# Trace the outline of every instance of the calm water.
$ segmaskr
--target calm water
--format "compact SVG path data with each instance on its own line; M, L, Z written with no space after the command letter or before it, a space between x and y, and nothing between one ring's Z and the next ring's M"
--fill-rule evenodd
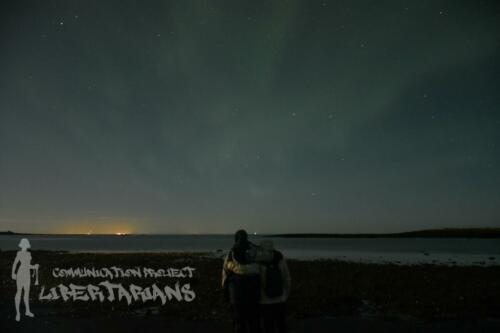
M428 263L478 265L500 265L500 239L430 239L420 238L398 239L391 238L323 239L300 238L292 239L272 238L276 247L282 251L286 257L300 259L313 259L328 258L367 262ZM57 235L59 236L27 236L31 243L32 249L57 250L80 252L156 252L163 251L210 252L216 255L222 255L220 250L225 251L232 246L233 237L226 235L140 235L118 236L91 235L74 236ZM23 236L0 235L0 250L13 250L18 249L17 245ZM263 238L256 236L250 238L255 244Z

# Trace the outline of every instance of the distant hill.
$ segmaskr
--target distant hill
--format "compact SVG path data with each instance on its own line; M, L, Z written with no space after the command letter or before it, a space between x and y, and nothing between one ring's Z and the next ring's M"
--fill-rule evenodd
M14 235L17 234L11 231L0 231L0 235Z
M500 238L500 228L447 228L443 229L434 229L415 231L396 233L388 233L372 234L368 233L364 234L342 234L320 233L301 233L268 235L267 237L292 238Z

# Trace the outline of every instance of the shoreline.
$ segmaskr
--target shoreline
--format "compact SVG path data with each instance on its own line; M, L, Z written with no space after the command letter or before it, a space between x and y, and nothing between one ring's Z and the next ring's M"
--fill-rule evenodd
M376 239L294 238L273 238L275 245L287 258L301 260L324 260L328 259L364 263L410 265L424 265L428 264L452 266L500 266L500 245L495 239L483 239L413 238L402 239L392 238L384 239L380 238ZM172 236L141 236L137 235L119 236L60 236L34 236L30 238L34 248L41 250L56 251L67 251L77 253L205 253L209 256L222 256L232 244L233 239L229 236L201 236L197 237L187 236L182 237ZM14 235L0 235L0 251L17 250L20 236ZM254 236L253 240L257 243L268 237Z
M452 267L456 266L461 267L493 267L500 266L500 256L497 254L467 254L414 252L406 253L399 253L383 252L373 253L366 251L331 251L323 255L318 255L317 251L298 250L296 251L283 251L287 260L303 261L307 262L328 261L328 260L342 262L363 264L412 266L429 265ZM227 251L220 250L214 251L160 250L36 250L36 251L71 254L75 255L82 254L107 254L111 255L116 254L120 255L127 254L140 254L144 255L153 254L186 255L212 259L223 258ZM15 252L15 250L6 250L3 252ZM294 252L301 252L295 256Z

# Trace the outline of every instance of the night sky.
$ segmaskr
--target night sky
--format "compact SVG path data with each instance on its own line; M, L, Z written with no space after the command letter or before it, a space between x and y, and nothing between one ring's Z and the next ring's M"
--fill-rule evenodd
M242 227L251 232L390 232L439 227L500 227L500 1L493 1L152 1L41 1L3 0L0 5L0 230L43 232L231 233Z

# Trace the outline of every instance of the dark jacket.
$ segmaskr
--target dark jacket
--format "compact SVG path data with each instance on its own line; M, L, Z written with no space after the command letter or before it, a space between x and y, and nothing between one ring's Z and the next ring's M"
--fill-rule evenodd
M254 244L247 242L244 244L235 244L229 253L224 263L223 274L223 288L225 288L226 297L231 304L254 304L259 302L260 296L260 276L257 268L255 272L250 272L243 274L236 273L229 268L232 262L246 265L255 263L255 252L256 248Z

